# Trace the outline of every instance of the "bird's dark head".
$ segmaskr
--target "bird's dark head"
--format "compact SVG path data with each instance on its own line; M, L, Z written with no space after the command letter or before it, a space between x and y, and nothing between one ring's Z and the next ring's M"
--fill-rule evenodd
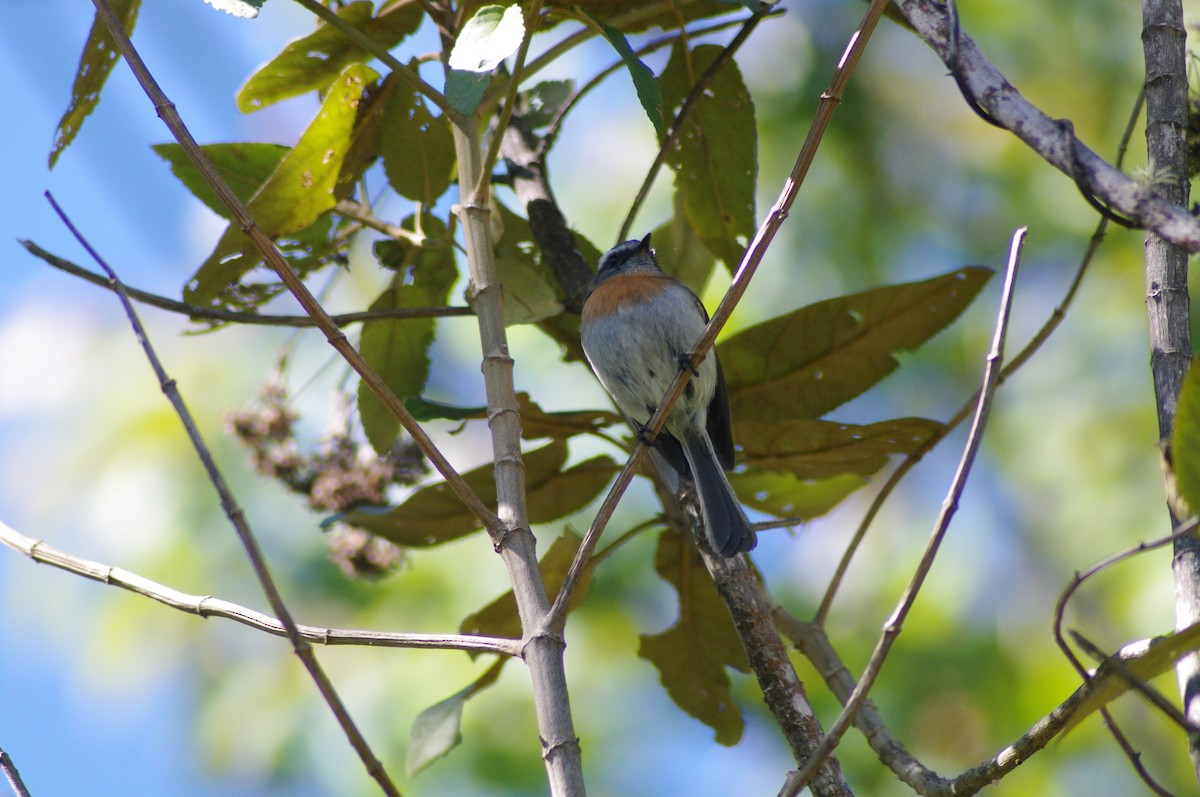
M655 258L655 254L650 244L650 234L641 239L625 241L612 248L601 258L596 279L596 284L618 274L627 273L662 273Z

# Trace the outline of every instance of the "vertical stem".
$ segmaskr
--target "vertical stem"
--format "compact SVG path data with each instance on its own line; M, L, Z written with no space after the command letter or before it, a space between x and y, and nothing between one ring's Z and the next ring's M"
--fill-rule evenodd
M1186 41L1181 0L1142 0L1143 22L1142 36L1146 69L1146 134L1148 155L1157 194L1176 205L1186 207L1188 199L1186 140L1187 114ZM1189 323L1190 308L1187 287L1187 251L1150 232L1145 239L1147 303L1151 349L1151 366L1155 393L1160 440L1170 440L1179 390L1192 356ZM1200 537L1186 534L1176 541L1173 571L1176 589L1176 623L1181 628L1200 621ZM1200 722L1200 654L1194 653L1180 660L1176 668L1186 715L1191 722ZM1200 741L1192 740L1189 747L1194 766L1200 778ZM1172 527L1178 527L1181 519L1171 514Z
M470 187L480 186L484 159L477 118L456 120L453 126L460 188L460 206L456 209L462 224L483 351L483 369L493 447L499 513L504 529L492 539L509 573L522 626L524 640L523 659L529 669L543 754L553 797L581 797L585 794L579 743L574 732L563 662L564 638L547 627L550 604L536 558L536 543L529 529L525 492L524 468L520 448L520 423L513 380L513 362L507 347L503 313L503 294L496 273L487 188L475 192Z

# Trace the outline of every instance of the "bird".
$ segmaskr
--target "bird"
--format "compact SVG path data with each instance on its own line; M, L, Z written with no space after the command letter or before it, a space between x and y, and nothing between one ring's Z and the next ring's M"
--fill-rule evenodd
M681 368L690 368L690 357L710 318L698 296L685 284L661 271L648 236L620 243L604 255L582 309L581 340L589 365L640 436ZM678 476L695 484L708 545L726 558L754 549L757 538L724 473L735 465L729 397L720 364L714 349L694 368L693 376L667 416L652 448Z

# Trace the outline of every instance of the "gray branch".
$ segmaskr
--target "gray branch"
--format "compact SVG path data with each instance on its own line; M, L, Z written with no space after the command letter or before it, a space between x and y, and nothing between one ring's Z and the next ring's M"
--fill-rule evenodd
M1075 136L1069 121L1053 119L1022 96L968 36L960 30L953 43L951 20L947 5L931 0L895 0L895 5L917 33L948 66L963 90L995 124L1013 133L1046 161L1076 181L1084 191L1129 219L1137 226L1153 231L1167 241L1193 252L1200 251L1200 220L1186 210L1186 200L1157 190L1153 184L1142 184L1128 176L1081 143Z

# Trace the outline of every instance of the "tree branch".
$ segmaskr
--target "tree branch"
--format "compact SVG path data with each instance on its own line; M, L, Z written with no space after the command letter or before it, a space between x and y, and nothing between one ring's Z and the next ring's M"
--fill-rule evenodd
M992 345L988 355L978 403L969 436L957 469L921 561L894 611L885 623L883 631L862 676L841 713L815 752L798 773L791 774L780 793L782 797L795 795L811 780L824 757L831 753L852 722L879 674L891 648L901 632L903 625L930 570L949 527L979 448L999 380L1016 275L1026 230L1020 227L1013 236L1002 296Z
M80 557L18 532L0 520L0 543L40 563L149 598L176 610L203 618L216 617L230 620L276 636L287 637L287 632L282 623L271 616L220 598L188 594L127 570ZM514 656L520 656L520 640L456 634L416 634L332 628L297 624L296 629L303 638L322 645L458 650Z
M1186 134L1188 125L1186 34L1181 0L1142 0L1145 71L1147 157L1157 189L1172 202L1184 207L1189 193ZM1188 284L1188 251L1164 231L1153 227L1145 239L1146 301L1150 329L1151 363L1160 442L1170 441L1179 392L1192 357ZM1177 628L1200 622L1200 538L1193 534L1177 538L1172 566L1175 584ZM1179 661L1176 672L1186 715L1191 724L1200 724L1200 653L1194 653ZM1200 735L1189 738L1189 750L1196 773L1200 779ZM1178 528L1182 520L1168 504L1172 528Z
M1046 161L1075 180L1086 192L1146 229L1154 231L1165 239L1192 252L1200 251L1200 221L1170 196L1132 179L1105 161L1076 138L1071 123L1052 119L1024 98L978 48L973 40L960 30L955 40L948 6L933 0L896 0L896 6L915 31L944 61L971 102L986 113L989 121L1013 133Z
M294 327L313 327L316 323L311 316L274 315L234 311L221 308L194 305L125 285L126 294L134 301L196 319L252 325ZM463 306L404 308L362 311L329 316L337 327L377 319L407 319L467 316L475 314L472 308ZM53 267L98 286L115 291L112 281L106 277L46 251L32 241L20 240L21 244L32 254Z
M224 478L191 415L174 380L168 376L116 274L82 236L47 192L47 199L71 232L109 276L136 336L143 349L164 393L175 410L200 461L219 498L221 506L245 549L257 579L273 611L283 627L295 653L306 669L369 774L389 797L400 797L400 793L357 726L327 675L317 660L310 644L300 633L274 581L263 553L245 515ZM98 8L107 7L106 0L97 0Z
M549 626L550 602L537 560L536 543L529 526L524 466L520 445L520 420L513 379L513 363L507 344L503 309L504 291L497 277L488 194L467 193L474 187L486 187L481 173L484 157L477 118L454 121L452 128L457 159L460 201L455 210L460 219L470 272L483 356L482 372L484 376L501 528L490 530L493 543L508 572L524 637L523 658L529 670L545 765L552 797L582 797L585 793L579 739L575 736L563 659L564 641L560 631Z
M0 748L0 768L13 791L15 797L31 797L21 778L15 764L7 752Z

